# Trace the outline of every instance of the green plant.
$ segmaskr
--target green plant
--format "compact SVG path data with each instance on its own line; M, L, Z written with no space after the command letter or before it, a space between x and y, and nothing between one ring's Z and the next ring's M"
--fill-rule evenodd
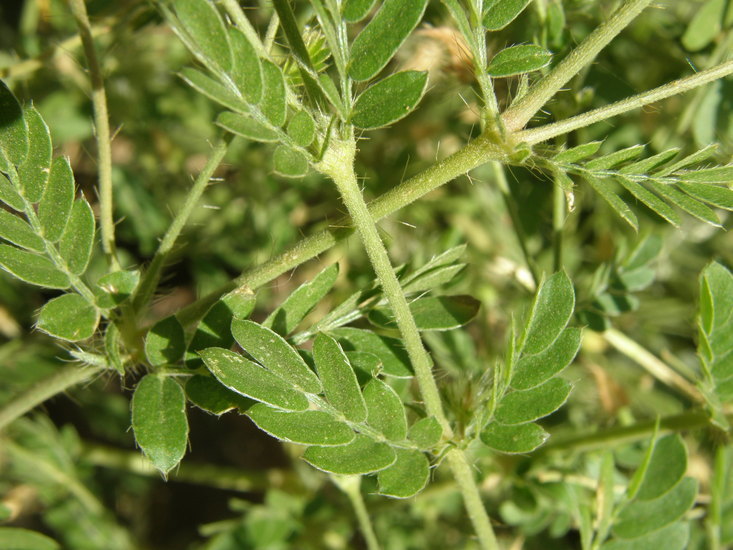
M82 440L70 425L57 429L46 416L20 418L51 397L95 378L123 380L118 402L100 403L99 382L81 400L100 429L132 427L135 443L162 477L266 494L264 502L231 501L241 518L203 525L204 548L344 548L350 543L352 519L320 497L329 478L348 498L366 548L473 546L493 550L525 538L529 547L568 544L576 535L583 549L723 547L730 543L730 446L733 314L730 248L719 230L729 224L733 201L728 88L733 61L727 59L733 6L723 1L687 2L641 19L642 31L670 28L668 42L700 53L695 62L709 67L635 95L617 91L626 80L645 85L679 76L685 67L668 71L619 60L649 43L632 36L606 59L602 52L652 1L484 0L325 0L261 2L248 14L236 0L177 0L103 8L117 37L146 36L154 25L172 30L192 57L179 49L158 67L167 76L181 59L180 80L159 92L172 98L143 115L193 126L214 143L187 193L165 183L147 190L133 170L115 173L108 93L84 0L69 0L91 81L98 174L97 194L76 186L69 159L51 154L54 124L44 122L42 104L20 103L4 82L0 92L0 268L20 281L62 293L38 295L34 334L25 353L6 342L12 391L0 396L0 428L10 470L5 487L33 486L44 506L43 524L70 548L132 548L140 529L125 530L104 506L105 490L92 475L92 466L141 473L124 451ZM217 417L234 410L283 443L292 457L287 486L254 473L196 464L183 459L191 439L188 404ZM465 80L469 142L437 161L368 202L365 197L396 182L403 158L390 156L423 110L451 119L438 95L459 98L459 76L447 82L416 63L417 52L429 46L439 50L438 72L452 66ZM471 200L447 195L415 216L442 241L436 249L392 227L401 255L428 259L395 265L376 223L469 171L480 180L476 201L482 214L507 215L503 226L475 229ZM315 198L348 214L264 261L270 235L293 235L288 210ZM158 307L171 262L188 256L201 295L184 306ZM352 236L361 243L344 263L326 255L314 274L274 299L266 285ZM695 355L692 323L650 315L662 290L682 304L692 296L690 265L701 273ZM278 185L261 201L270 206L267 218L217 182L225 158L253 171L245 196L260 200L257 184ZM479 273L500 268L459 242L505 241L512 227L513 275L486 280ZM655 120L660 129L647 136L632 111L676 97L680 121ZM13 526L0 528L0 541L12 548L56 548L54 539ZM696 478L686 476L690 447L709 464L704 507ZM180 237L193 218L209 243L179 251ZM176 195L176 214L164 230L159 203L167 191ZM605 418L582 401L593 377ZM197 208L210 189L223 210L206 216ZM705 225L711 228L703 252L686 243ZM15 61L0 72L12 82L28 68ZM405 506L368 497L371 493L414 502L414 517ZM589 68L596 61L612 64L611 79ZM620 363L625 398L607 366ZM597 123L622 116L619 130L610 133ZM58 352L39 332L61 345L66 365L54 366ZM248 250L231 231L255 234ZM663 362L639 344L670 351ZM7 498L5 516L16 517L17 498ZM691 429L711 435L706 439L679 435ZM24 360L39 364L24 379ZM24 21L32 20L34 2L27 2ZM462 507L441 496L461 494ZM444 523L432 532L428 524L437 516ZM326 517L333 527L317 532ZM675 245L689 257L673 257ZM469 520L474 534L460 533ZM144 252L159 240L151 259Z

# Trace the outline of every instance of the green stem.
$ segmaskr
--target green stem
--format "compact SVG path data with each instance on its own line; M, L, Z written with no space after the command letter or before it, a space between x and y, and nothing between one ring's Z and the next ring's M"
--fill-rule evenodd
M563 266L563 229L565 221L565 215L566 201L564 192L561 186L556 182L553 187L553 270L556 272L561 270Z
M698 87L722 78L733 73L733 61L729 61L706 70L684 78L673 81L667 84L603 107L598 108L562 121L527 130L521 131L514 134L516 140L521 143L536 144L587 126L595 123L670 97L687 92Z
M111 270L117 270L120 266L117 258L114 231L112 177L111 137L109 123L106 95L102 73L96 53L91 27L88 17L84 0L69 0L71 9L77 24L89 69L92 86L92 100L94 111L96 137L98 153L99 199L100 208L99 213L102 248Z
M216 146L203 169L199 174L190 190L182 207L168 228L154 256L133 297L132 302L134 311L140 314L149 301L157 286L165 263L176 241L206 188L214 172L223 159L228 149L231 138L229 135Z
M653 0L629 0L594 31L541 80L531 87L527 94L508 109L502 116L507 131L512 132L519 130L572 78L584 67L593 61L601 50L617 35L644 9L650 4Z
M434 416L443 428L444 437L452 438L452 431L444 412L438 388L432 373L432 361L424 346L417 326L372 216L363 198L354 170L355 144L353 139L334 143L327 151L318 168L333 180L355 225L386 298L392 309L404 344L412 363L419 389L428 414ZM449 454L449 464L462 492L466 506L482 547L487 550L494 550L498 547L490 522L464 454L462 450L454 449Z
M30 387L14 397L0 409L0 432L12 422L43 402L57 394L65 391L75 385L86 381L102 371L101 367L93 366L65 365L49 376L38 381Z
M265 48L259 36L239 4L238 0L222 0L220 2L236 25L245 35L251 44L253 45L259 56L269 59L269 53Z
M487 515L471 468L466 459L464 452L459 449L455 448L446 453L446 459L461 490L465 506L469 515L482 548L486 550L498 550L499 546L489 519Z
M708 514L705 522L708 534L709 546L709 550L721 550L722 546L722 528L723 510L726 499L727 471L728 466L727 461L728 447L720 443L715 449L713 475L710 484L711 501L708 510Z
M360 488L360 476L331 476L333 480L337 485L347 496L354 510L361 531L367 545L367 550L380 550L380 546L362 496Z

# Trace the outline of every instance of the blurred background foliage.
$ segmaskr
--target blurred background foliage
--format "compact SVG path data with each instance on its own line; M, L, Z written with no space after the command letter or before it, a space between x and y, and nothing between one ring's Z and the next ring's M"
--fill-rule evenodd
M218 418L190 408L190 452L166 484L135 450L128 422L131 374L125 379L105 377L46 402L35 414L15 422L0 441L0 521L46 532L71 549L340 549L364 547L344 494L297 458L297 448L280 445L233 412ZM468 418L483 374L503 356L509 324L529 302L534 284L517 235L522 233L529 255L540 271L552 271L552 184L531 167L507 170L505 175L520 226L513 224L493 166L486 165L434 192L380 224L395 262L419 266L446 248L467 242L466 268L454 289L481 299L481 314L466 330L431 334L428 341L455 419ZM127 266L145 265L209 153L217 108L175 76L190 57L150 3L143 0L96 0L88 3L101 53L111 116L118 246ZM642 234L636 235L592 194L580 189L565 228L564 263L576 286L580 310L615 327L680 370L696 376L695 323L698 273L712 258L733 266L733 234L689 219L677 231L638 205ZM271 147L237 140L181 240L154 309L156 319L174 311L291 244L339 219L345 212L332 185L316 175L289 181L272 174ZM89 84L73 20L63 0L21 0L0 3L0 76L21 100L34 103L50 126L57 154L70 156L78 184L94 206L96 174ZM452 152L478 131L477 99L464 50L440 2L432 2L423 24L398 55L401 67L430 69L430 91L414 115L359 142L358 168L368 198L375 197ZM550 105L540 122L568 116L665 83L694 67L707 68L729 50L732 33L723 28L689 31L705 1L661 0L649 9ZM600 456L569 451L526 457L480 457L490 512L498 520L497 533L521 548L578 548L578 510L592 506ZM567 375L577 384L568 404L544 423L551 433L563 435L680 413L691 407L689 397L658 382L599 334L586 329L582 353ZM713 141L721 143L719 161L728 163L733 147L733 84L730 80L570 134L567 146L604 139L602 153L644 142L651 154L676 145L686 154ZM430 487L416 499L402 502L367 496L367 504L385 549L471 548L470 529L458 492L439 471ZM0 403L71 360L66 350L33 330L34 312L53 294L24 285L0 273ZM542 38L560 59L620 3L612 0L538 0L513 25L488 37L491 49ZM310 317L315 319L356 289L372 283L372 273L358 243L351 239L259 291L255 319L262 320L289 292L329 263L340 261L341 273L334 291ZM615 309L598 300L631 250L645 237L660 245L649 265L655 277L646 288L616 291L626 296ZM711 474L712 431L689 434L690 474L701 481L704 500ZM629 475L642 459L643 443L616 447L618 475ZM248 15L263 35L272 11L268 1L248 0ZM516 80L498 81L501 104L507 104L516 90ZM704 522L694 523L692 545L705 548ZM305 2L296 3L303 22L311 17ZM721 212L725 228L731 229L731 216Z

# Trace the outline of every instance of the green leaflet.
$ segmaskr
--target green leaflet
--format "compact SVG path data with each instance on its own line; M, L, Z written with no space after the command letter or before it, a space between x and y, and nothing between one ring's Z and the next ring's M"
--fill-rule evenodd
M29 149L26 159L18 168L18 173L25 196L30 202L35 203L41 199L48 180L52 161L52 146L50 133L48 128L38 112L34 107L26 107L25 116L28 126Z
M601 546L601 550L647 550L657 548L664 548L664 550L683 550L688 547L689 537L689 523L678 522L670 525L664 528L639 538L627 540L613 540L605 543Z
M514 367L511 382L511 386L519 390L526 390L538 386L557 374L570 364L579 350L581 342L581 330L576 328L566 328L550 346L543 351L535 355L526 355L520 358Z
M728 210L733 210L733 190L720 186L703 183L696 183L678 182L677 186L690 196L708 203L720 208Z
M276 149L273 156L274 171L282 176L295 178L303 176L307 174L309 167L307 158L300 152L283 145L279 145Z
M287 130L288 134L295 144L301 147L307 147L314 141L316 128L313 118L307 111L301 110L296 113L291 119L288 124Z
M313 349L313 356L326 398L332 406L341 412L347 420L354 422L364 422L367 417L367 406L363 397L355 374L347 358L339 345L334 339L320 332L314 340Z
M159 366L169 364L175 364L183 357L185 349L185 337L183 328L175 316L170 316L159 321L152 326L145 337L145 355L152 366Z
M248 320L234 320L231 326L232 334L241 347L257 361L272 372L295 386L302 391L316 394L322 391L321 383L294 348L279 335L268 328Z
M672 148L647 158L625 166L619 170L619 173L624 174L646 174L664 164L676 156L679 152L679 148Z
M650 179L647 183L656 194L660 195L668 201L689 214L713 226L720 227L719 220L715 212L704 204L681 192L675 187L671 185L666 185Z
M85 272L91 255L95 231L95 221L93 212L88 202L81 197L74 202L68 222L59 242L59 253L66 263L70 272L74 274L79 275Z
M543 444L549 436L539 425L532 423L522 424L518 425L506 426L496 423L492 423L481 432L480 437L482 442L489 447L497 451L509 454L526 453L530 452Z
M351 428L346 424L336 420L326 412L312 410L301 412L288 412L276 409L263 404L254 404L246 413L260 429L281 440L305 445L332 446L344 445L353 441L355 436Z
M601 141L593 141L562 151L554 156L553 160L559 163L564 163L571 164L584 159L593 155L599 150L603 142Z
M136 270L128 271L123 271L109 273L101 277L97 282L99 289L96 293L98 305L104 308L113 308L125 301L130 297L138 285L140 278L140 272Z
M584 164L586 168L593 171L603 170L607 170L612 168L627 161L637 157L643 153L645 149L645 145L635 145L598 158L592 160Z
M263 81L264 85L263 97L260 107L264 115L274 126L279 127L285 123L286 117L286 87L283 75L281 69L273 63L267 60L262 60Z
M250 288L246 286L242 286L224 295L221 299L228 307L231 311L234 319L244 319L248 317L254 309L256 301L255 295Z
M442 436L442 427L435 417L430 416L421 419L410 426L408 433L408 439L414 443L421 449L426 450L430 449L438 444Z
M617 518L612 529L614 536L623 539L632 539L640 537L669 525L680 519L693 506L697 493L697 481L690 477L686 477L672 489L654 500L635 500L624 507Z
M198 70L186 67L180 71L179 76L188 84L193 88L210 99L223 106L234 111L245 114L249 112L247 104L232 91L215 80Z
M394 441L400 441L405 439L407 435L407 425L405 409L400 398L392 388L378 379L373 379L364 387L363 394L367 409L367 423L375 428L389 440Z
M46 303L40 311L37 327L40 330L63 340L74 342L84 340L93 336L99 321L99 314L96 308L79 295L70 293L59 296Z
M617 179L621 185L640 201L665 220L676 227L679 227L681 220L675 211L668 205L658 197L649 191L640 184L627 178L619 177Z
M420 492L426 485L429 479L429 461L422 452L408 449L395 449L396 457L395 463L385 469L378 472L379 493L383 495L398 498L409 498Z
M21 212L25 210L25 204L16 187L2 172L4 156L2 150L0 150L0 202L3 202L15 210ZM13 170L9 166L7 170Z
M495 415L496 421L508 425L521 424L542 418L552 413L562 406L568 398L572 387L570 383L560 378L552 378L543 384L532 389L512 392L504 396L497 409Z
M708 0L699 7L684 33L682 37L682 44L689 51L695 52L703 49L714 40L721 30L727 3L725 0Z
M447 296L420 298L410 303L410 308L418 328L422 331L441 331L455 329L468 323L476 316L480 307L480 302L471 296L461 295L457 296ZM389 328L396 328L396 323L390 308L377 308L370 311L368 315L370 322L378 327Z
M538 291L527 320L520 353L527 354L536 354L546 349L556 340L567 324L573 313L575 303L574 292L572 283L565 272L558 272L553 275L542 284Z
M0 547L10 550L56 550L60 548L57 542L43 534L22 528L14 527L6 527L0 527Z
M636 216L621 198L613 191L609 187L608 181L602 181L588 174L584 174L583 176L587 183L615 210L618 215L638 231L638 221Z
M26 157L29 148L28 135L28 127L21 107L17 100L5 83L0 80L0 151L4 151L9 161L16 165L21 164Z
M655 444L648 467L646 471L641 484L635 496L636 500L650 500L658 498L670 490L682 480L687 468L687 451L679 435L673 434L659 439Z
M64 289L71 285L67 275L55 267L53 263L45 257L19 249L13 246L2 244L0 248L0 267L21 280L35 285L49 288Z
M11 213L4 209L0 208L0 238L4 239L23 248L38 252L44 252L46 246L44 240L35 233L28 223L18 216Z
M215 121L217 125L232 133L251 140L263 142L276 142L280 140L277 132L258 122L248 116L226 111L220 114Z
M262 324L267 327L282 335L289 335L313 308L328 294L336 280L339 272L338 264L332 264L322 271L311 280L301 285L287 297L279 307L272 312Z
M674 163L663 168L655 173L655 176L660 177L668 176L682 169L705 161L711 158L717 151L719 147L717 144L710 144L702 149L683 158Z
M393 338L380 336L370 331L347 327L342 327L330 331L345 351L361 351L370 353L378 357L382 365L382 372L386 375L402 378L408 378L413 376L409 359L400 341Z
M442 283L433 284L429 283L423 283L424 278L431 279L444 270L459 267L463 268L466 265L462 263L456 263L465 251L467 245L463 244L451 248L443 252L432 258L426 263L412 273L404 277L401 281L404 292L418 292L432 288Z
M197 327L187 349L185 356L185 360L188 367L195 368L199 366L202 362L197 352L210 347L214 347L229 348L234 341L230 328L233 318L233 314L230 308L224 301L220 300L211 306Z
M483 20L484 27L490 31L497 31L509 25L526 7L531 0L494 0L488 2L488 8L485 13Z
M180 386L173 378L160 374L148 374L138 382L132 400L132 425L137 443L156 468L165 475L179 463L186 451L188 436L188 425L186 415L184 393Z
M413 71L403 71L394 74L376 83L361 94L355 102L351 116L351 121L355 126L366 129L372 129L387 126L403 118L412 112L422 97L427 85L427 72Z
M733 275L724 266L714 261L704 269L701 275L701 326L706 333L712 334L726 325L733 316Z
M427 0L385 0L377 13L356 38L352 44L349 65L349 74L354 80L361 81L367 80L375 76L388 63L399 47L420 21L427 5Z
M186 381L185 390L186 395L193 404L201 409L209 412L218 416L230 410L237 408L244 411L251 407L255 402L230 390L217 381L214 377L202 375L194 375Z
M343 9L342 10L342 15L345 20L352 23L360 21L367 16L376 2L376 0L345 0Z
M52 242L58 241L61 237L69 219L74 199L74 177L68 158L55 158L52 164L49 180L38 207L38 217L45 238Z
M210 348L198 352L211 372L223 385L240 394L250 398L285 410L302 411L307 410L309 406L308 400L304 394L292 388L290 384L278 376L254 363L235 353L222 348Z
M335 474L349 475L366 474L385 469L394 463L396 459L395 451L385 443L377 442L362 434L357 434L352 442L346 445L334 447L308 447L302 458L318 469Z
M552 58L552 54L543 48L533 44L515 46L502 50L495 55L490 62L487 68L487 73L494 77L506 77L531 72L542 68L549 64Z
M206 0L177 0L173 4L177 16L186 32L193 41L193 53L208 67L214 72L220 71L229 72L232 67L232 48L229 42L225 25L220 15L212 3Z
M253 104L259 103L262 97L263 88L261 64L256 52L252 45L243 33L234 27L228 27L229 39L234 55L234 60L231 75L233 81L248 103Z

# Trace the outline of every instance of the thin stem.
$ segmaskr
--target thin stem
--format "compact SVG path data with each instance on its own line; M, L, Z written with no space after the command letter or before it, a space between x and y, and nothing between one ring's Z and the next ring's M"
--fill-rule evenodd
M499 546L489 519L484 507L472 470L466 459L464 452L459 449L455 448L447 452L446 459L461 490L466 508L482 548L486 550L498 550Z
M696 402L701 403L705 401L703 397L694 385L689 382L670 367L636 342L618 330L611 328L602 333L603 338L617 350L631 359L641 366L655 378L666 385L679 390Z
M529 89L527 94L508 109L502 116L507 131L512 132L520 130L560 89L584 67L593 61L601 50L617 35L630 24L633 19L650 4L653 0L629 0L608 19L603 23L543 78Z
M347 496L353 507L360 529L367 545L368 550L380 550L380 546L362 496L360 488L360 476L331 476L333 480L337 485Z
M710 550L721 550L722 546L722 526L723 509L726 499L726 490L728 471L727 460L728 446L720 444L715 449L713 474L710 485L711 500L705 524L707 529Z
M514 134L516 141L522 143L535 144L572 131L644 106L691 90L724 77L733 73L733 61L729 61L687 77L673 81L667 84L603 107L598 108L562 121L527 130L521 131Z
M221 162L227 151L231 138L227 137L215 146L212 153L203 169L199 174L190 190L182 207L168 228L148 268L133 297L133 309L138 312L147 304L156 288L166 261L176 241L206 188L214 172Z
M77 24L89 69L92 86L92 100L94 111L96 137L98 153L98 166L100 215L100 227L102 247L110 269L117 270L120 266L117 258L114 231L112 176L111 137L109 123L106 95L102 73L96 53L91 27L88 17L84 0L69 0L71 9Z
M99 366L65 365L49 376L38 381L33 385L13 398L0 409L0 432L12 422L43 402L57 394L65 391L75 385L87 381L103 370Z
M259 56L269 59L269 53L265 48L258 34L245 14L238 1L239 0L222 0L220 2L236 25L245 35L251 44L253 45Z
M561 186L556 181L553 187L553 270L556 272L562 269L563 265L563 229L565 222L565 215L566 201L564 192Z

